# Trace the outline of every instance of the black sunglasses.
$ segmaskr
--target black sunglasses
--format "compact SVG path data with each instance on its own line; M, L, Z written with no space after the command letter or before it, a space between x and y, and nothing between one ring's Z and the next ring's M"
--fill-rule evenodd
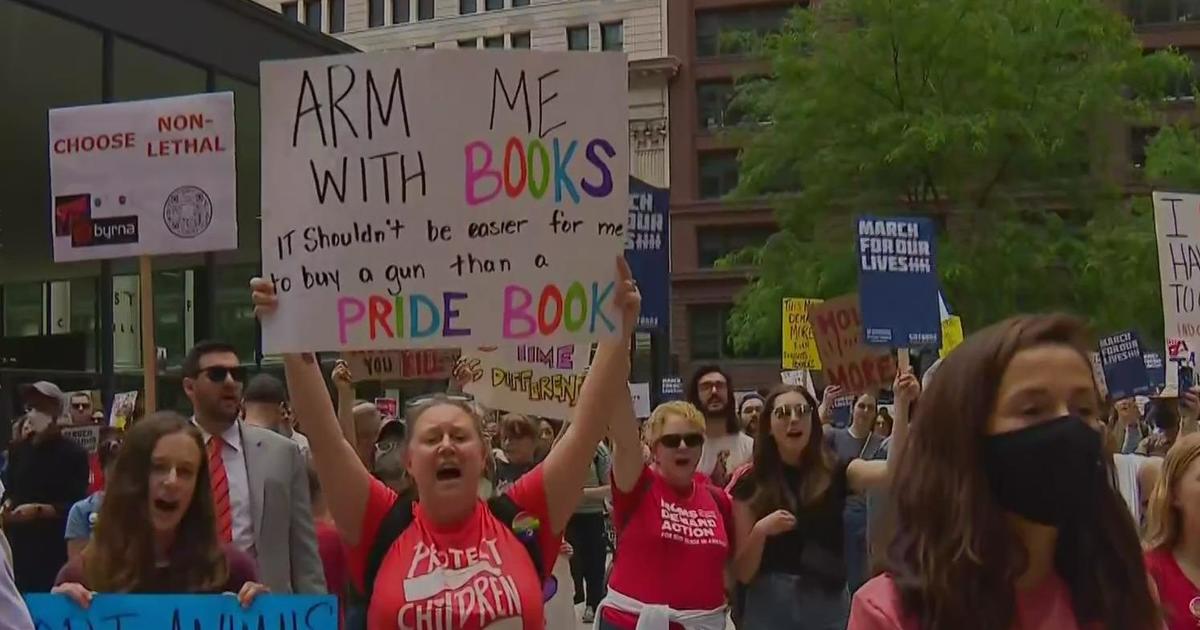
M201 370L207 379L215 383L223 383L227 377L239 383L245 382L246 369L239 367L212 366Z
M75 409L80 409L80 410L89 408L92 405L89 403L72 403L72 407Z
M705 440L705 436L700 433L687 433L685 434L666 434L661 436L658 441L665 447L674 449L684 445L688 448L695 448L701 446Z

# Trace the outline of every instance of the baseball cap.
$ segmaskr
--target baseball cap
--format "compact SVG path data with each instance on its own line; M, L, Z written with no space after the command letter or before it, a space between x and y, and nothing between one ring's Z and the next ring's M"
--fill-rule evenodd
M406 425L402 420L394 419L390 419L382 424L376 439L376 444L387 439L391 439L404 440L406 433Z
M248 382L243 392L243 402L256 403L280 404L288 401L286 389L282 381L273 375L263 373L255 376Z
M38 396L52 399L56 401L61 405L65 397L63 391L56 385L48 381L40 381L33 383L20 386L19 391L22 400L28 402L31 397Z

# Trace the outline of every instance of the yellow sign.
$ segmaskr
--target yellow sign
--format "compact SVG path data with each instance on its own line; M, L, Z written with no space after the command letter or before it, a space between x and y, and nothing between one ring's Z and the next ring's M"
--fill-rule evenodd
M821 370L822 366L817 347L813 328L808 318L808 311L811 306L822 303L820 299L794 298L784 298L783 303L783 316L782 320L783 336L783 349L782 368L789 369Z
M951 316L941 321L942 346L939 355L943 359L956 347L963 342L964 336L962 325L961 318L957 316Z

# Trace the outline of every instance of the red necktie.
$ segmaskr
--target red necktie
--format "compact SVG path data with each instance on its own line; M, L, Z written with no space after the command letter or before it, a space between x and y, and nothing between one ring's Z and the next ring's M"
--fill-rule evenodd
M219 539L226 543L232 542L232 516L228 480L222 454L224 440L218 436L210 436L208 443L208 461L213 502Z

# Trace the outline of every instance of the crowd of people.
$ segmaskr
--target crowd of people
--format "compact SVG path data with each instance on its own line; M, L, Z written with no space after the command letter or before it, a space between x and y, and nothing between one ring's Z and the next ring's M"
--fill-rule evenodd
M208 342L192 347L183 364L183 388L194 413L154 412L120 432L104 430L93 457L61 434L61 426L93 421L90 403L41 381L21 391L28 411L13 428L0 516L0 628L32 629L19 593L57 591L85 607L101 593L233 593L247 606L261 593L336 593L344 629L574 630L581 621L603 630L724 630L730 622L746 630L1196 629L1200 620L1200 388L1173 398L1106 401L1097 390L1082 322L1063 315L1019 316L976 333L920 376L901 368L888 392L857 392L845 426L837 426L832 402L851 392L783 385L738 397L730 374L714 364L695 371L683 400L662 403L644 420L637 419L628 387L630 342L641 298L623 260L617 260L623 335L600 341L569 423L483 407L460 391L465 370L457 370L445 392L407 400L402 418L385 417L373 404L356 399L353 375L341 361L327 375L311 353L284 356L285 382L264 373L248 379L233 346ZM278 308L270 282L254 281L251 295L260 317L273 317Z

